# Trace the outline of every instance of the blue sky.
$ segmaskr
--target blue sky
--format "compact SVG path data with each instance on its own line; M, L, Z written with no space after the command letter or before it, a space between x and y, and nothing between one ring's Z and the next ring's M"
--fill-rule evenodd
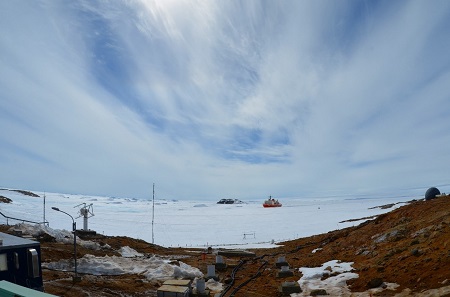
M158 197L170 199L217 199L222 198L263 199L269 195L280 197L313 197L322 196L361 197L383 195L423 194L429 186L438 186L443 191L450 191L450 74L450 1L191 1L1 1L0 9L0 186L54 192L150 198L152 183L156 183Z

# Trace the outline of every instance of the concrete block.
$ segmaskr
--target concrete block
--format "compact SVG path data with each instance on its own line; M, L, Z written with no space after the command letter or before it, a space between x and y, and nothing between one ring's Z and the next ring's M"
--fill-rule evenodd
M301 293L302 291L298 282L297 282L291 281L293 282L283 282L279 288L279 292L284 296L289 296L290 294L297 293Z
M281 278L289 277L294 276L294 272L292 270L288 270L286 271L279 271L277 272L276 277Z
M288 262L284 261L285 262L276 262L276 267L279 268L283 267L284 266L289 266Z
M226 270L227 268L227 264L225 263L215 263L215 268L220 271Z
M205 289L204 293L203 291L202 293L197 291L198 290L194 288L190 296L195 297L209 297L210 295L210 290L206 289Z

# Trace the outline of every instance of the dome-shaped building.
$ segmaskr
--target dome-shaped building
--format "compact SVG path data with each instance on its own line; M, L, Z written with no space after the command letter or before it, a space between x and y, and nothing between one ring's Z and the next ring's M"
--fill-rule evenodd
M430 200L436 198L436 196L441 194L439 190L435 187L432 187L428 189L425 194L425 200Z

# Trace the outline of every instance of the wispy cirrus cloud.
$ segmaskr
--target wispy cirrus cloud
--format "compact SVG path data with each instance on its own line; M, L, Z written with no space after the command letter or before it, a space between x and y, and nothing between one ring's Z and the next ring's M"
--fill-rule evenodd
M227 196L254 198L270 194L284 196L373 193L386 189L401 191L447 183L449 177L443 165L449 158L448 90L449 80L449 3L437 0L431 4L412 1L384 2L349 1L338 3L285 1L281 2L239 1L212 2L206 1L78 1L71 3L44 1L29 3L17 1L1 3L0 34L0 154L4 186L77 193L148 197L150 183L155 182L161 187L161 195L168 198L215 198Z

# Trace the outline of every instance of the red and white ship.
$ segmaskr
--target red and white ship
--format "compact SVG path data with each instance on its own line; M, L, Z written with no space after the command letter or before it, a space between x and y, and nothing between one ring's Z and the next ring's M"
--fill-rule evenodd
M282 205L278 200L273 198L270 195L269 199L265 200L263 204L264 209L265 208L276 207L281 207Z

